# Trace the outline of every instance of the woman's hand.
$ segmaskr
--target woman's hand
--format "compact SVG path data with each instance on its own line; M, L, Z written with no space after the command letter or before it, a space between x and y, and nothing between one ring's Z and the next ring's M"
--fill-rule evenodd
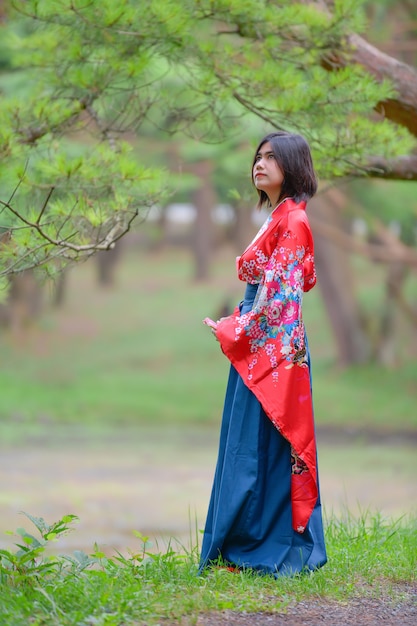
M217 327L218 322L216 322L210 318L208 317L206 317L203 321L203 323L207 325L211 330L212 334L216 337L216 340L218 340L216 335Z
M204 317L203 323L207 325L210 329L212 333L215 337L217 341L219 341L217 337L217 325L227 318L223 317L221 318L216 322L210 318L206 317L205 319Z

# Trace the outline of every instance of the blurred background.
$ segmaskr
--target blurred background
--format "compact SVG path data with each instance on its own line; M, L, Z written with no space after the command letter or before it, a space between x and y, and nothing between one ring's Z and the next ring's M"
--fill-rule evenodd
M21 510L51 522L68 513L80 516L77 532L69 535L59 547L90 549L96 541L105 550L124 550L135 544L134 530L152 538L161 549L172 538L185 546L195 545L204 524L216 459L220 421L229 365L202 319L227 314L240 301L244 287L235 276L235 258L244 249L265 217L254 210L256 198L248 183L253 144L270 128L255 124L243 142L229 141L204 146L184 136L171 137L150 129L132 141L135 151L146 156L147 165L165 166L178 180L175 193L145 213L112 250L99 252L84 263L70 265L53 280L41 280L32 269L13 275L8 299L0 304L0 547L13 541L3 533L25 524ZM417 191L416 182L346 179L337 183L321 182L319 195L309 203L309 214L315 239L318 286L304 298L304 313L311 353L322 497L326 516L380 512L382 516L398 518L416 513L417 431L417 279L414 258L391 259L392 240L415 251L417 238ZM367 2L368 40L385 52L415 67L417 56L417 17L407 2ZM0 79L4 90L18 83L18 72L0 47Z

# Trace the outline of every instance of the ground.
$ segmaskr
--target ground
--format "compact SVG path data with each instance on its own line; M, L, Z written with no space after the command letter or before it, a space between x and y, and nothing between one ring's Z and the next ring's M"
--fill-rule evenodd
M251 613L239 613L231 611L210 614L198 617L197 626L355 626L414 626L417 622L417 587L404 587L404 600L399 604L392 604L388 598L375 599L361 598L352 599L346 604L317 601L302 602L287 608L285 614ZM180 626L187 626L185 622Z
M166 541L172 538L187 546L199 539L198 529L203 528L217 454L218 431L217 427L175 426L160 428L141 425L133 429L123 426L110 430L91 431L76 424L59 430L51 425L32 434L28 432L17 442L7 442L3 435L0 440L0 547L10 546L13 538L5 536L3 532L31 524L20 515L24 511L52 522L69 513L77 515L81 520L75 530L57 544L57 551L90 550L96 541L107 552L137 547L134 530L152 538L162 551ZM346 509L353 513L378 510L383 515L396 518L410 511L417 501L415 441L364 439L363 435L357 440L345 433L326 433L318 430L321 491L325 515L343 515Z
M68 553L75 549L91 550L95 541L108 552L134 547L133 530L156 537L154 547L164 550L164 541L173 536L184 545L194 542L203 523L215 462L218 432L214 429L175 429L160 431L143 427L131 432L121 429L96 436L77 427L58 433L23 437L19 443L2 441L0 460L0 517L3 531L12 530L18 526L31 527L30 522L19 514L23 510L52 522L68 512L79 515L80 523L76 530L58 543L56 551ZM388 514L405 513L415 501L416 489L413 471L401 475L401 467L415 468L415 446L402 440L373 443L336 438L319 432L322 467L322 494L329 511L341 511L344 503L353 503L366 510L367 502ZM312 600L283 607L281 613L242 613L229 610L218 613L205 614L177 622L175 626L386 626L414 626L417 622L417 586L403 586L399 583L395 589L402 602L392 603L389 596L355 598L346 603ZM0 541L0 547L11 545L13 538L4 536ZM393 462L380 466L381 454ZM361 459L367 471L361 469ZM171 621L162 626L174 626Z

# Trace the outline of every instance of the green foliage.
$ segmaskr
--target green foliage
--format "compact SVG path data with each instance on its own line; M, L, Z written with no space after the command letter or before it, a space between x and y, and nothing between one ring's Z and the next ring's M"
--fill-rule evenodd
M15 0L7 26L2 28L0 58L8 72L0 81L4 96L0 102L0 154L2 161L0 188L0 228L12 231L12 245L0 248L4 275L30 266L61 265L108 247L127 231L142 208L164 200L168 181L160 189L160 173L149 168L142 142L143 135L184 132L196 141L219 142L232 138L251 142L261 126L301 131L310 140L321 177L363 173L370 156L391 157L408 152L414 144L405 131L387 122L377 122L370 116L375 103L393 94L389 83L379 84L359 67L351 66L328 73L322 65L326 55L343 48L346 34L366 28L361 0L337 0L330 14L311 4L289 0L262 2L255 0L146 1L142 2L104 0L100 3L63 0ZM136 149L127 156L122 140L128 138ZM12 82L20 85L17 97L10 88ZM80 154L73 155L75 143Z
M44 557L44 553L48 544L57 540L70 530L70 525L79 519L74 515L66 515L56 522L48 526L44 519L23 513L35 525L40 537L36 537L23 528L19 528L15 531L20 538L16 544L18 550L14 552L5 549L0 550L0 580L2 584L6 583L12 586L16 586L29 584L34 585L41 576L46 576L61 571L61 563L54 557Z
M3 231L13 229L13 237L2 245L2 263L0 275L40 266L46 271L56 269L69 260L76 260L92 254L99 247L111 247L114 241L129 228L131 223L139 213L145 214L146 208L151 206L157 199L161 200L165 193L162 170L146 168L133 162L130 144L119 144L117 152L105 144L98 145L92 152L75 147L66 141L56 141L50 146L43 138L23 171L19 156L9 159L8 166L0 175L0 186L9 196L8 202L3 204L1 227Z
M170 545L165 553L151 550L146 537L135 533L142 548L108 557L96 546L91 554L77 551L71 556L67 555L50 558L37 555L30 568L24 563L18 577L7 567L3 568L0 579L0 616L3 624L17 626L30 622L47 626L68 624L159 624L161 620L180 621L187 618L195 621L200 613L232 609L239 612L282 613L288 605L319 597L323 602L331 600L345 603L354 597L388 595L392 603L405 602L404 584L415 583L416 563L415 543L417 539L415 519L396 521L383 520L379 515L362 514L357 520L348 514L344 520L329 519L325 530L329 561L325 567L310 575L275 579L248 571L232 574L223 569L211 569L201 576L197 575L198 549L177 552ZM54 524L45 528L66 528L74 516L66 516ZM14 553L3 549L0 558L8 563L13 562ZM39 524L39 518L29 516L44 536L46 531ZM20 528L18 535L32 536Z

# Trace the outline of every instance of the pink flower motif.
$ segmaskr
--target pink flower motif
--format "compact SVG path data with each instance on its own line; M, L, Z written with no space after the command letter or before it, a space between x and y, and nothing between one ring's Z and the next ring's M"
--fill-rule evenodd
M275 301L273 302L272 302L268 309L268 316L269 320L274 321L275 321L280 318L282 307L281 302Z
M290 324L294 322L297 318L298 312L298 307L293 303L289 303L284 306L284 308L282 312L283 322L286 324Z

